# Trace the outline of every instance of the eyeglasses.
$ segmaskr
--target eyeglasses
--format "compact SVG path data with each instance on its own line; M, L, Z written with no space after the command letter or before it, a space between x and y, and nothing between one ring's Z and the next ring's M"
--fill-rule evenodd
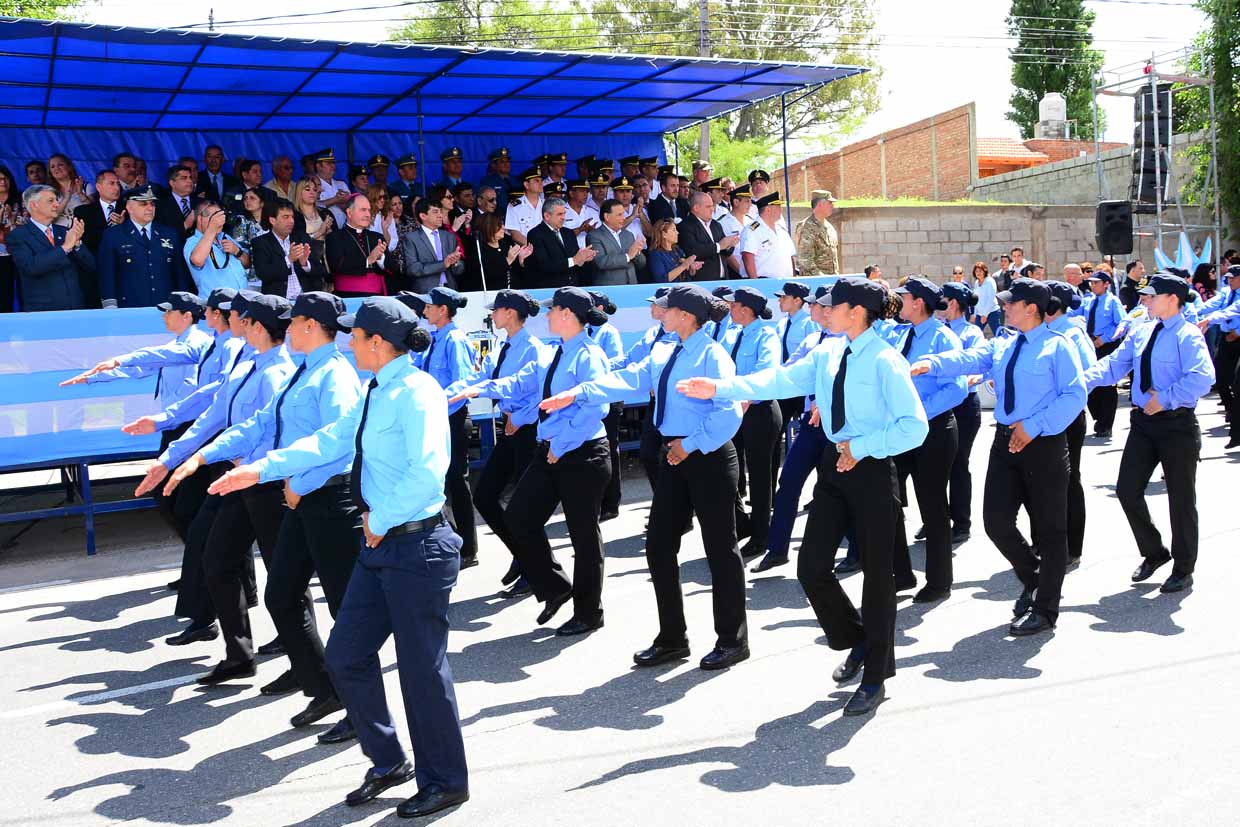
M480 200L484 203L494 203L497 201L496 197L485 197Z

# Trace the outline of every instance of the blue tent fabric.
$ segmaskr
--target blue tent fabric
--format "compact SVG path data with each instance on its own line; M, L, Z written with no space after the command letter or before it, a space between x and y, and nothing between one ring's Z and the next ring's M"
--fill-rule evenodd
M172 30L150 30L0 18L0 160L40 157L70 139L61 130L89 130L112 136L109 147L130 146L142 157L164 161L228 136L241 139L225 147L248 157L269 158L277 142L263 143L269 135L304 135L305 142L277 141L292 154L333 144L342 159L352 134L354 159L379 151L400 155L422 130L426 161L437 161L439 148L460 144L469 158L482 159L500 136L519 159L547 151L655 152L657 137L763 99L824 84L866 71L858 67L749 61L307 41ZM142 144L137 135L145 132L176 144ZM97 150L70 156L99 161ZM409 135L402 149L391 137Z

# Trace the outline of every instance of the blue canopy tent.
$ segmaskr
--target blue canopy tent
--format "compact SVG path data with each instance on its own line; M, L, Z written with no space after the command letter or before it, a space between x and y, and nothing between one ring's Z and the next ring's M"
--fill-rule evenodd
M125 148L148 160L150 176L159 182L162 168L184 154L197 155L207 143L220 143L230 155L267 160L280 153L295 157L332 145L339 159L360 160L378 152L394 156L417 150L423 180L436 174L441 149L460 145L466 160L465 179L477 180L485 171L487 152L503 143L520 162L547 151L609 156L662 154L662 136L769 98L808 91L866 70L858 67L726 60L315 41L176 30L147 30L0 17L0 161L19 173L24 161L61 150L80 165L82 174L109 166L113 154Z

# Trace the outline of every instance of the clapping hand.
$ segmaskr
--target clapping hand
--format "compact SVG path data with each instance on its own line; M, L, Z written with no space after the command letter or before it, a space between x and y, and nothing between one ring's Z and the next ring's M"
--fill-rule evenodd
M739 241L739 235L736 234L725 236L719 243L720 250L730 249L737 245Z
M115 210L109 218L108 221L111 225L119 225L126 219L126 210L121 209L119 210ZM192 210L189 216L193 216ZM187 228L189 225L187 222Z
M528 243L520 247L520 251L518 254L518 261L523 264L526 260L533 252L534 249L532 244Z
M385 252L385 247L381 244L377 244L371 251L366 260L368 266L376 264L380 258L382 258Z
M572 258L575 264L580 265L591 261L597 256L597 251L592 247L587 247L578 251Z

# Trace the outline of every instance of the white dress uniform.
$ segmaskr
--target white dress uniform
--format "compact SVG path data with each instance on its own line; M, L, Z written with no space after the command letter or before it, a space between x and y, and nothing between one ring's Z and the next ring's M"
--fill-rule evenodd
M530 229L542 222L542 208L543 200L541 196L536 204L532 204L524 194L515 205L511 205L506 209L504 228L509 231L515 230L523 235L528 235Z
M756 276L783 279L791 278L793 274L792 257L796 255L796 248L789 234L781 227L777 226L773 229L761 221L749 222L743 235L741 251L753 254L755 261Z
M583 206L581 213L576 213L570 204L566 208L566 218L563 226L568 229L575 230L587 221L591 221L596 225L601 225L601 219L598 210L587 204Z
M321 189L318 206L322 207L324 201L341 194L349 194L350 190L347 184L338 180L326 181L320 178L319 181ZM343 228L346 224L346 217L344 208L340 205L334 205L329 208L335 220L335 228Z
M722 223L724 216L730 216L730 212L728 208L725 204L721 203L715 207L712 217L713 219Z
M740 254L743 250L743 246L745 238L745 232L747 225L743 225L729 212L725 212L722 216L716 218L723 230L725 235L740 235L740 240L735 248L736 252L733 257L739 267L740 278L748 278L743 258Z
M751 203L747 214L752 221L760 221L759 211L756 205ZM784 216L782 214L777 222L776 226L783 229L787 232L787 224Z

